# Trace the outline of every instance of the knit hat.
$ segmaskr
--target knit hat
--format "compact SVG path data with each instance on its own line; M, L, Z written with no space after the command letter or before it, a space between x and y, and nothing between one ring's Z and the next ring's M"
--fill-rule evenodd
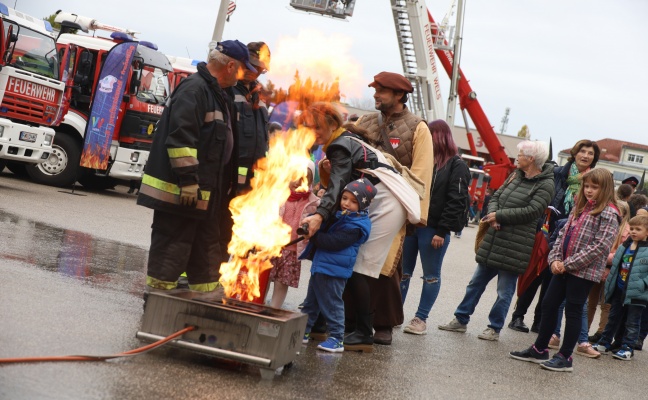
M343 191L348 191L356 197L359 206L359 210L365 210L370 204L372 200L375 196L377 192L377 190L374 186L367 178L361 178L351 182L344 187Z

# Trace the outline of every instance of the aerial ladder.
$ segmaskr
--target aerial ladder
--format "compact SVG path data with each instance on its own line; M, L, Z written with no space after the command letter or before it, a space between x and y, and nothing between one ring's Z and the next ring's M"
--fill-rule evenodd
M461 111L469 114L494 163L484 165L484 171L491 176L490 187L497 189L515 167L505 150L477 99L476 93L471 87L458 63L454 64L457 46L450 46L443 29L435 21L422 0L391 0L392 9L405 76L411 81L414 88L410 106L411 110L429 121L438 118L445 119L438 79L436 64L437 57L450 78L456 83L456 89L451 86L451 101L455 89ZM477 155L472 135L468 131L468 141L473 155ZM463 11L460 0L457 12L460 16ZM452 105L450 104L448 114L454 113ZM459 25L456 33L461 34ZM455 125L451 118L450 125ZM446 21L441 25L448 25Z

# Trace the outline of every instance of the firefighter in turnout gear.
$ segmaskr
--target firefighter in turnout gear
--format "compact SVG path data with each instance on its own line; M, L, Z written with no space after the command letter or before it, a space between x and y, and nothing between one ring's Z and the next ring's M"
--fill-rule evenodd
M237 194L243 194L251 189L250 181L253 176L256 162L261 158L265 157L268 150L268 126L269 118L267 106L264 101L260 99L259 93L263 87L257 80L260 75L266 73L270 66L270 50L264 42L252 42L247 45L250 56L250 62L257 71L246 70L244 77L240 79L236 85L226 90L233 99L239 114L238 129L238 135L239 143L238 147L239 157L237 172Z
M218 285L220 263L226 258L225 238L231 237L231 224L223 223L229 215L227 208L235 178L237 161L237 112L232 102L222 89L234 85L244 69L256 71L250 63L247 47L239 41L222 41L209 54L207 63L198 63L198 72L183 80L172 95L158 123L137 202L154 210L146 285L151 288L167 290L176 288L178 277L186 270L190 289L201 291L213 291Z

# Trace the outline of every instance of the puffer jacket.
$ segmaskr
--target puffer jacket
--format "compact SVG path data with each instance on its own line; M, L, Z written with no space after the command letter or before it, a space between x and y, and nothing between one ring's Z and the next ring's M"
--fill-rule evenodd
M320 231L311 239L306 248L299 259L312 259L311 274L317 273L346 279L352 276L360 245L368 240L371 229L371 223L368 212L366 210L358 212L344 213L338 210L334 216L338 219L325 231ZM343 234L354 230L360 232L360 237L348 243L343 242L340 238ZM349 238L348 234L343 236Z
M546 163L543 167L541 173L531 178L526 178L521 170L516 170L493 195L488 206L488 213L496 212L496 220L501 226L500 230L489 227L476 255L477 262L488 267L499 269L518 274L524 273L529 263L535 237L537 220L544 212L554 194L554 183L553 164Z
M137 203L153 209L177 214L193 218L203 218L209 210L218 209L224 203L231 184L237 159L237 126L230 121L235 121L237 117L236 109L231 101L223 91L218 82L207 70L205 63L199 63L197 73L185 79L173 93L157 125L149 158L146 165ZM180 204L180 188L188 185L199 184L199 197L195 208L185 207ZM225 154L228 140L232 140L232 154Z
M648 306L648 241L643 241L638 243L635 255L631 263L624 294L624 305L637 305ZM612 296L617 284L617 278L622 260L623 255L626 250L632 243L632 239L628 238L617 250L614 257L611 270L605 284L605 290L606 302L610 303Z

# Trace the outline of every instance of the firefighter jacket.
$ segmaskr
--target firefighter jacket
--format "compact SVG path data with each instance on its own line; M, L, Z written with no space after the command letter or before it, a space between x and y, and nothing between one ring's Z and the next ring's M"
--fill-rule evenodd
M183 80L173 93L167 104L155 130L151 151L145 170L137 203L150 208L196 218L204 217L207 211L222 206L231 184L237 159L237 131L236 124L231 122L236 120L237 114L235 107L216 79L208 71L205 63L199 63L198 72ZM181 187L199 184L198 200L195 209L180 205L180 195Z
M259 99L259 90L261 86L256 80L249 85L239 82L236 86L226 89L233 99L239 114L238 128L239 142L239 159L237 171L238 177L238 191L244 191L250 188L250 179L254 176L254 172L253 168L257 160L266 156L268 149L268 136L267 125L269 120L268 111L265 103Z

